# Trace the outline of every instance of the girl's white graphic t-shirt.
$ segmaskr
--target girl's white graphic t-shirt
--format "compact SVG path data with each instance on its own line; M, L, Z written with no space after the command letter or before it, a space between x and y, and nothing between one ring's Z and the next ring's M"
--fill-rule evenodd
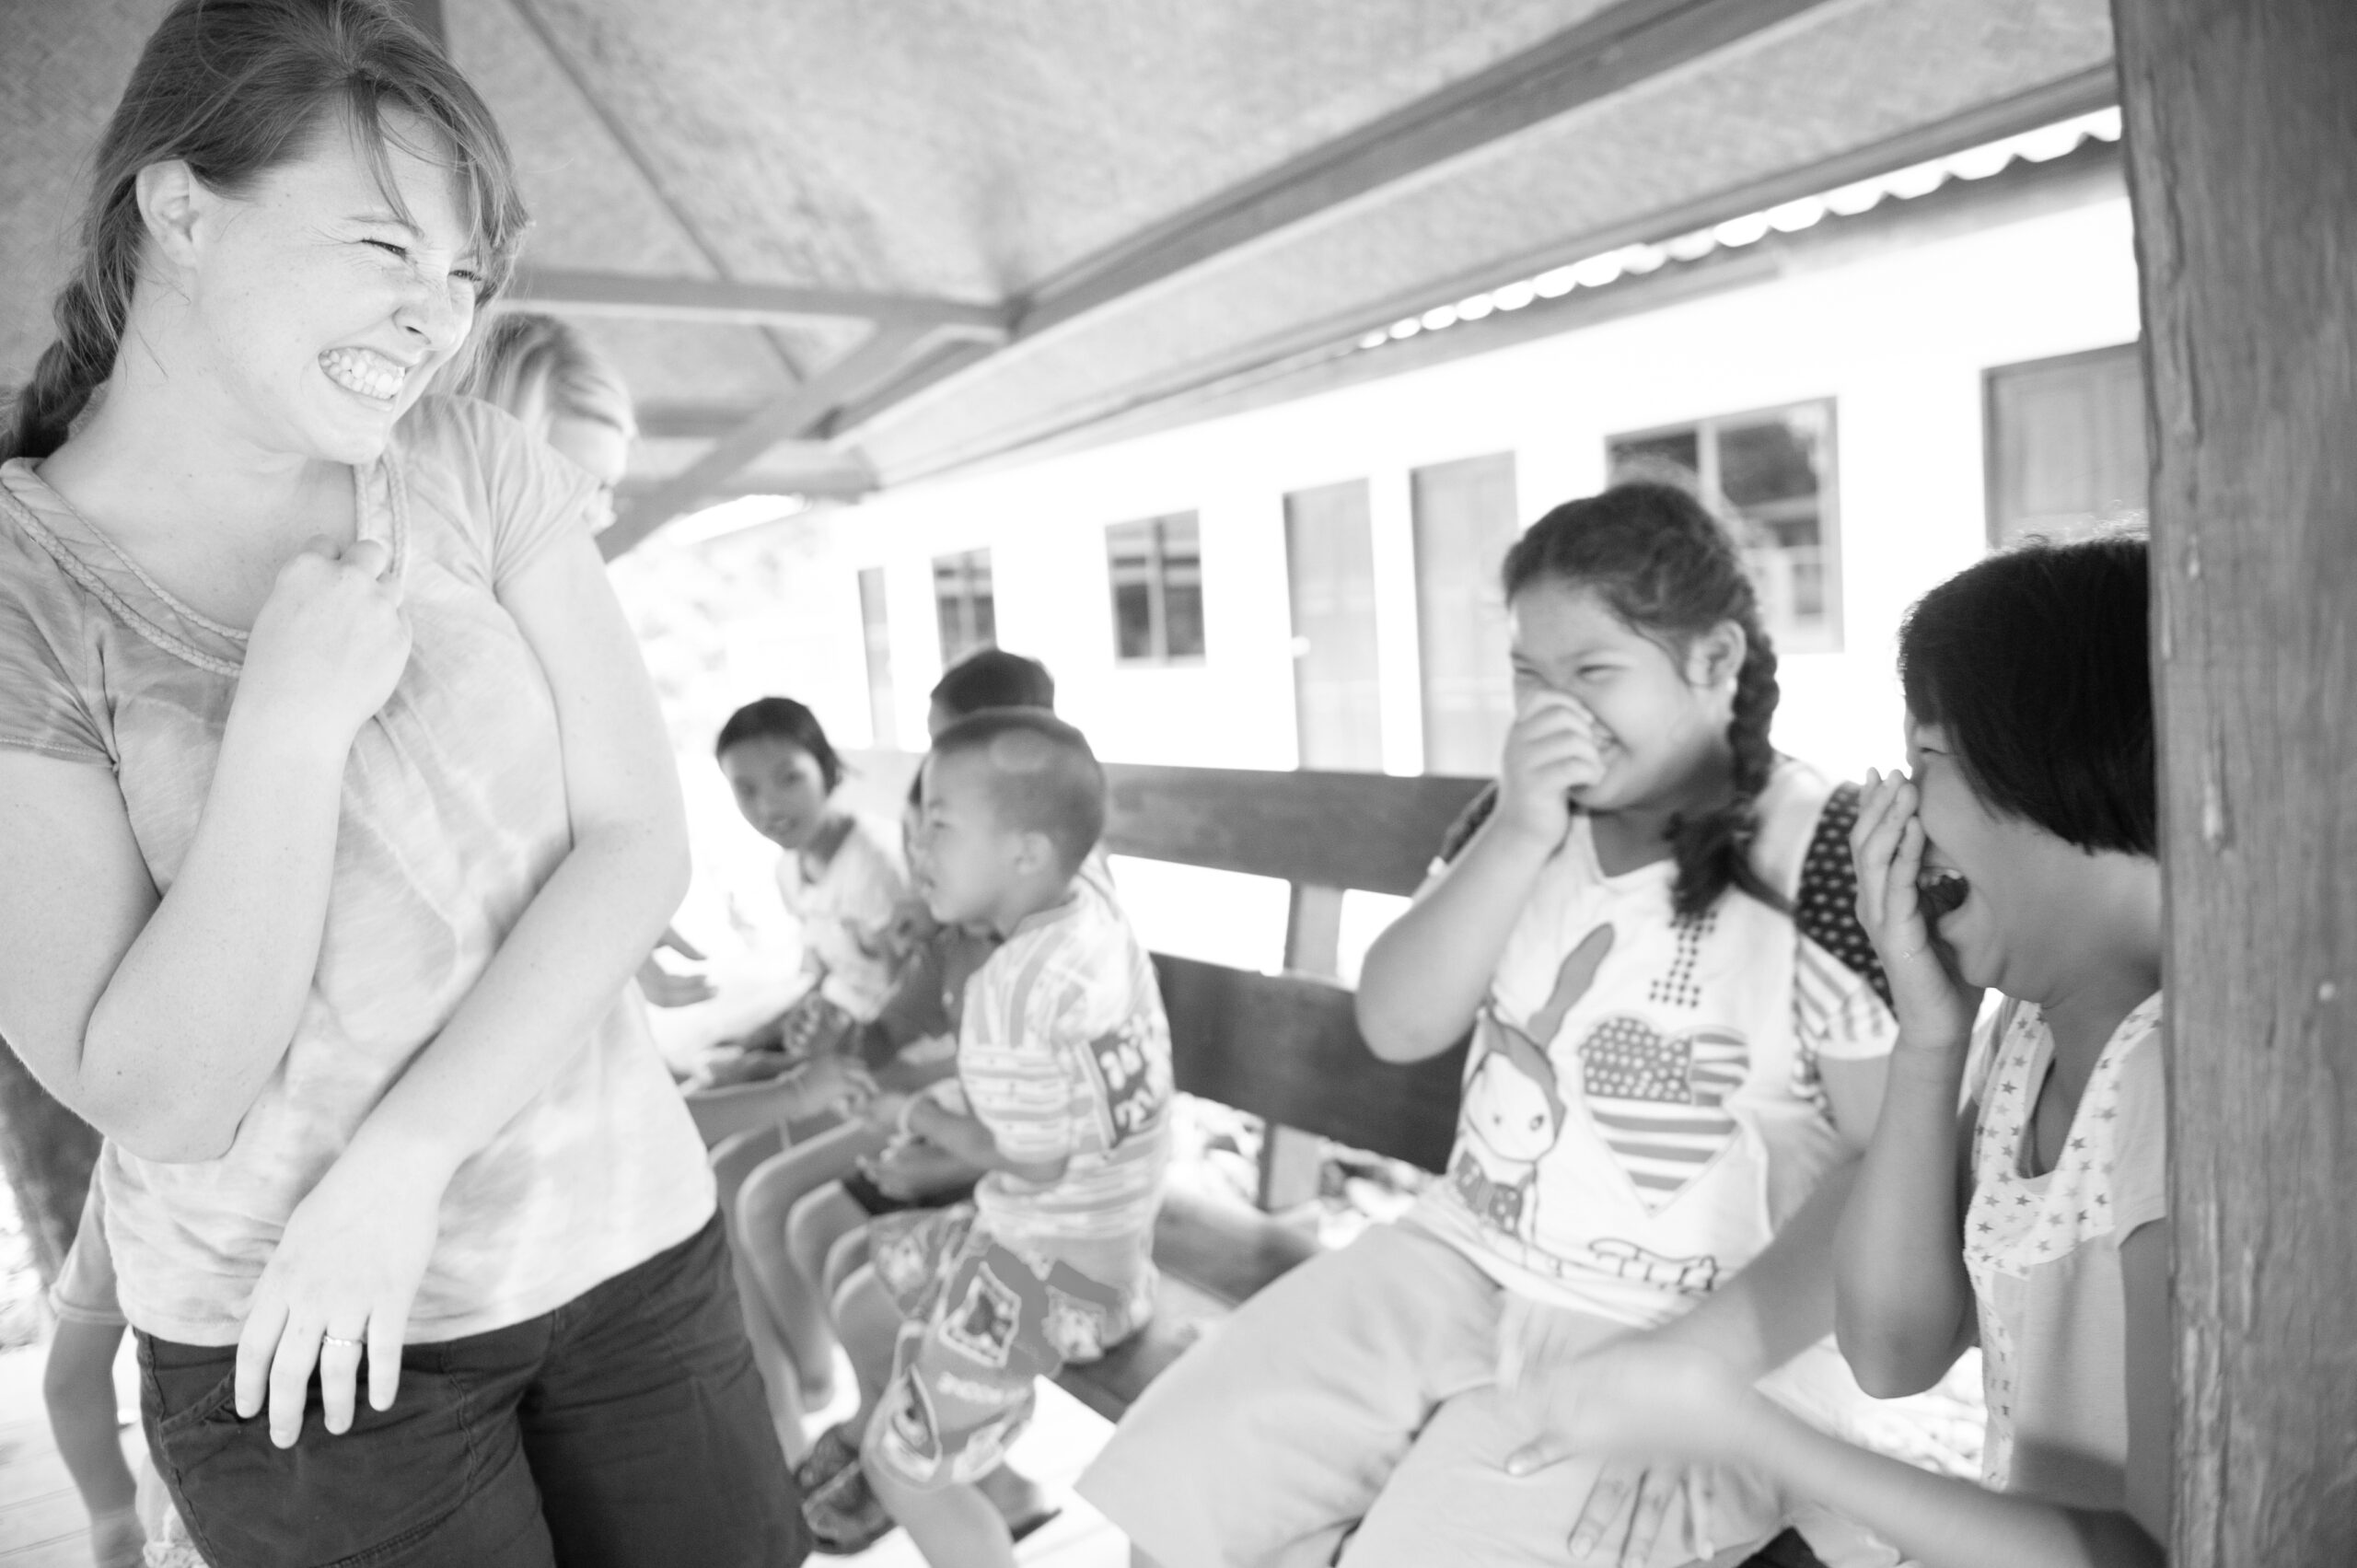
M1673 1318L1744 1268L1845 1154L1816 1073L1821 1059L1867 1060L1888 1052L1897 1028L1870 947L1854 920L1847 835L1857 795L1786 759L1760 797L1753 862L1792 904L1788 912L1733 891L1697 919L1675 916L1671 861L1605 876L1584 815L1549 862L1504 950L1474 1030L1451 1166L1413 1211L1414 1222L1451 1242L1506 1288L1527 1298L1645 1328Z
M888 935L896 911L910 890L897 830L877 819L855 814L844 818L837 844L815 870L799 853L782 855L774 872L782 900L799 924L810 989L861 1022L876 1018L891 994L898 970Z

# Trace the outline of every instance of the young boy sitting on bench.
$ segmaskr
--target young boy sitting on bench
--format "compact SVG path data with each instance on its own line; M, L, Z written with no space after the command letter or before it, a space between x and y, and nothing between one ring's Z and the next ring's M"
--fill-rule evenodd
M1080 871L1104 828L1104 776L1081 733L1041 711L993 709L958 723L938 736L923 769L919 878L935 919L986 925L1004 939L969 985L955 1078L919 1097L880 1095L867 1109L872 1121L953 1152L985 1171L971 1204L882 1217L869 1228L869 1262L846 1285L836 1318L864 1396L855 1422L806 1466L806 1512L823 1543L853 1551L897 1520L935 1566L1013 1563L1009 1529L973 1483L998 1465L1032 1411L1035 1380L1099 1355L1143 1327L1153 1305L1152 1231L1169 1155L1169 1030L1148 956L1113 900ZM819 1474L832 1449L840 1469Z

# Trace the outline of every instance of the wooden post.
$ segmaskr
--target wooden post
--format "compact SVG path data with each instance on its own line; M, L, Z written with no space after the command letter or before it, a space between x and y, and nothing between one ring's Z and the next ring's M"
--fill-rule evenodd
M1318 1197L1326 1148L1321 1137L1272 1121L1265 1125L1260 1161L1258 1202L1264 1211L1280 1214ZM1331 979L1338 973L1342 889L1295 884L1291 889L1284 960L1287 970Z
M36 1269L45 1284L53 1283L76 1228L99 1146L98 1134L41 1088L6 1042L0 1040L0 1173L5 1173L27 1232Z
M2149 358L2158 716L2161 725L2178 1400L2173 1561L2182 1568L2272 1568L2357 1562L2357 5L2349 0L2114 0Z

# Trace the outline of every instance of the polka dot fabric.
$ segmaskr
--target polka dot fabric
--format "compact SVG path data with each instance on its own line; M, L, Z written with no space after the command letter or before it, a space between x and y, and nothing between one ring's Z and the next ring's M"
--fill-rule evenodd
M1887 1005L1891 1000L1888 983L1870 941L1855 914L1856 879L1848 840L1859 812L1861 791L1853 783L1837 786L1825 805L1804 860L1794 915L1801 933L1853 972L1864 978Z

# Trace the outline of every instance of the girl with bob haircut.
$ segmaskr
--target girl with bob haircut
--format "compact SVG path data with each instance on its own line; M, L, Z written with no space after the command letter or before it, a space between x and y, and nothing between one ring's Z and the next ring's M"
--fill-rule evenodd
M1734 540L1690 493L1664 483L1629 482L1555 508L1529 528L1503 563L1517 704L1494 790L1475 807L1411 908L1377 941L1364 968L1357 1013L1368 1045L1389 1061L1424 1060L1473 1035L1450 1167L1404 1219L1304 1265L1258 1295L1146 1390L1081 1487L1162 1568L1338 1562L1349 1568L1456 1562L1670 1564L1760 1546L1794 1524L1830 1563L1888 1563L1887 1551L1837 1517L1790 1517L1781 1496L1744 1468L1573 1464L1532 1446L1545 1431L1520 1386L1541 1368L1623 1335L1706 1344L1821 1423L1841 1430L1863 1399L1829 1344L1832 1229L1875 1118L1894 1023L1852 902L1845 842L1858 797L1771 747L1778 662Z
M124 1314L138 1335L148 1446L196 1544L210 1562L509 1565L793 1562L804 1551L795 1504L741 1330L700 1140L623 988L683 892L688 864L676 776L646 676L588 534L596 484L487 404L424 393L508 274L526 222L505 145L479 97L430 43L374 0L180 0L147 42L98 152L78 269L57 303L57 330L0 444L0 1028L45 1086L108 1137L98 1182Z
M1840 1232L1836 1282L1840 1344L1865 1388L1887 1398L1931 1387L1970 1344L1983 1350L1988 1409L1983 1488L1920 1471L1809 1431L1760 1402L1708 1353L1654 1345L1618 1346L1562 1371L1549 1389L1562 1440L1580 1446L1737 1459L1866 1522L1931 1568L2158 1568L2168 1531L2174 1416L2168 1285L2161 905L2144 539L2113 535L2068 544L2034 543L1986 560L1926 595L1900 633L1910 771L1871 783L1852 839L1862 914L1892 981L1899 1026L1883 1114ZM2003 999L1976 1028L1984 987Z

